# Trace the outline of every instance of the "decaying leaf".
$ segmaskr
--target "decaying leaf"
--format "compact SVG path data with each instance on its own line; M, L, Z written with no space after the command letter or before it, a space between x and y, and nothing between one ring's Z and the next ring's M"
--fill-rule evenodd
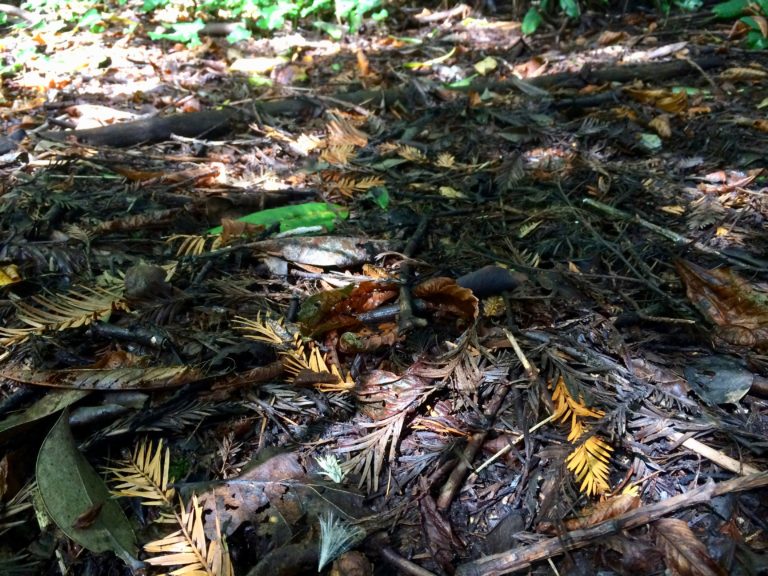
M720 327L716 334L719 339L726 343L738 346L761 349L768 344L768 291L752 284L729 269L723 268L708 270L690 262L677 259L675 266L686 286L687 296L702 314L713 324Z
M60 388L69 388L83 390L147 390L179 387L199 379L201 374L197 369L186 366L168 366L164 367L133 367L110 369L31 370L11 369L0 372L3 377L19 382L32 385Z
M672 518L666 518L654 522L657 546L661 550L669 571L677 576L724 576L728 573L713 560L704 544L696 536L684 520Z

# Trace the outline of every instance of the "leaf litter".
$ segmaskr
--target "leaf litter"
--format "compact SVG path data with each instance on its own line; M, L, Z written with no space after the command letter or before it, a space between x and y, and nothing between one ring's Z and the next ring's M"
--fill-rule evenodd
M217 37L196 47L148 42L110 29L102 36L43 28L36 40L68 65L32 57L21 74L4 78L5 101L0 226L1 387L0 422L0 570L21 574L48 573L56 564L75 574L141 569L220 575L302 572L440 574L499 574L523 571L713 574L750 574L764 570L767 421L765 398L766 358L765 124L758 114L763 54L711 49L697 33L697 22L633 13L611 19L611 28L565 29L559 44L546 35L523 39L515 22L488 19L464 5L444 12L399 13L405 33L395 38L381 29L334 44L307 33L243 42L234 53ZM50 538L27 526L34 512L57 529ZM96 41L103 42L103 61L81 59ZM29 31L19 29L6 44L29 40ZM250 57L266 57L269 66L245 65Z

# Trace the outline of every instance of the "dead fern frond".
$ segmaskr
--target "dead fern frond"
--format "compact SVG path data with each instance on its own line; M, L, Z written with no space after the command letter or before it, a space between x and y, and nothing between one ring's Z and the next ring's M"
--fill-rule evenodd
M294 340L294 348L280 352L281 357L285 371L294 382L299 376L308 372L320 375L324 374L330 376L330 381L319 381L313 384L316 389L326 392L341 392L348 391L354 388L354 382L348 374L344 378L335 364L328 364L317 346L313 343L304 344L300 335L296 333Z
M245 333L244 337L248 339L264 343L280 349L293 346L297 332L288 330L283 320L276 320L268 316L262 317L260 312L254 320L238 316L234 320L235 328Z
M590 496L604 493L609 490L608 478L609 474L609 462L613 448L596 435L589 438L575 449L566 459L566 464L569 470L573 472L577 480L581 482L580 490Z
M324 514L319 517L320 531L320 549L318 563L318 572L321 572L326 565L334 560L364 538L365 534L362 528L355 526L335 517L333 513Z
M166 238L166 243L171 244L181 241L176 251L176 257L180 258L188 256L198 256L206 252L209 252L217 248L218 235L173 235Z
M562 374L558 379L552 394L552 400L554 404L555 410L552 416L553 420L564 422L570 418L572 429L579 425L579 419L584 418L601 418L605 413L599 410L592 410L583 403L583 398L577 400L570 394ZM580 434L575 437L580 437Z
M347 119L336 115L328 124L327 129L328 129L329 141L331 146L344 146L365 147L368 142L368 136L363 132L357 128Z
M357 453L342 465L346 473L360 474L359 488L365 484L369 493L377 491L379 486L379 481L385 458L390 462L394 461L396 454L396 447L402 432L406 416L405 411L394 415L380 422L369 424L358 424L363 428L373 428L372 432L358 439L354 443L336 449L335 453Z
M197 496L193 495L188 507L180 501L180 510L175 515L180 526L179 530L159 540L146 544L143 549L147 552L162 555L146 559L147 563L156 566L166 566L177 567L170 574L197 576L233 576L234 572L228 550L222 533L218 514L214 512L216 538L209 542L206 538L203 523L204 510L199 504Z
M600 418L604 415L603 411L590 408L584 404L582 396L577 400L572 396L565 383L564 377L560 374L552 394L552 400L554 404L554 411L549 419L563 422L570 419L570 429L568 437L568 442L579 442L579 444L567 458L566 463L568 469L573 472L580 485L580 490L590 496L607 492L609 488L608 482L610 457L612 448L599 437L595 435L591 436L584 441L579 440L589 431L582 420L586 418Z
M255 321L240 317L236 318L237 328L245 332L246 338L274 346L277 350L286 373L292 382L297 382L300 376L302 381L308 381L317 389L324 392L345 392L354 388L354 382L348 374L343 376L336 365L328 363L314 343L305 343L299 331L287 329L282 320L276 320L269 318L262 318L259 313ZM308 373L327 376L318 380L306 377Z
M349 164L350 160L355 156L353 145L339 145L337 146L330 146L321 153L320 159L328 164L344 166Z
M442 168L451 169L456 166L456 162L455 158L451 153L443 152L438 155L435 165Z
M24 341L31 335L40 334L46 331L61 331L87 325L99 320L106 319L114 310L128 310L121 293L96 287L92 288L81 286L65 294L56 294L49 296L35 295L29 298L30 302L18 300L14 302L17 312L17 319L28 326L24 328L0 328L0 345L8 345Z
M415 147L408 145L400 145L397 150L397 154L401 157L407 160L418 163L424 163L428 160L426 156L422 151Z
M115 466L106 468L112 474L115 485L111 490L112 494L119 497L139 498L144 506L158 506L172 508L175 491L170 485L174 481L169 476L170 452L167 447L163 448L162 438L155 447L151 441L145 438L135 448L132 455Z

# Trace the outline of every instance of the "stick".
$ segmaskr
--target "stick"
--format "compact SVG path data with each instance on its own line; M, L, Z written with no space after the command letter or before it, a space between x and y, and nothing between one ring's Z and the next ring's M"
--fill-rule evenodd
M545 540L529 546L523 546L460 565L455 572L455 576L499 576L530 567L533 563L559 555L567 551L584 547L599 539L605 538L618 532L647 524L675 511L695 505L709 502L712 498L729 493L765 487L768 483L768 472L740 477L716 484L711 482L680 495L633 510L585 529L574 530L563 535Z

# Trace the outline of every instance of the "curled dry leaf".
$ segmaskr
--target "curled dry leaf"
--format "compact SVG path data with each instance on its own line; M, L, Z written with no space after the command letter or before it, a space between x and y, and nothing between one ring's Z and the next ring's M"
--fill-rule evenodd
M654 524L657 545L661 551L670 573L681 576L724 576L728 573L713 560L704 544L696 536L685 521L679 519L670 518L658 520Z
M437 277L421 283L414 288L413 295L427 302L437 309L438 314L444 314L450 316L455 316L468 321L474 321L479 316L479 307L478 300L470 289L459 286L454 279L443 277Z
M709 321L719 327L716 337L728 344L753 348L764 348L768 342L768 294L729 269L722 268L709 270L687 261L677 259L675 266L685 285L688 298Z

